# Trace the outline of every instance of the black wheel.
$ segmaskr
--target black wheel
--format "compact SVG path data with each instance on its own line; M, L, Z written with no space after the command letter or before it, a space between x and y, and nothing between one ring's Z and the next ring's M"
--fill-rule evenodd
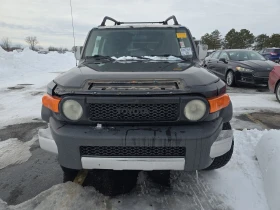
M280 102L280 82L278 82L278 85L276 87L275 92L277 100Z
M150 177L152 181L156 183L164 186L168 186L169 188L170 184L170 171L165 171L167 170L163 171L159 170L160 171L148 171L147 173L149 177Z
M138 171L124 171L104 170L90 170L88 174L89 178L85 180L84 185L87 186L91 186L95 187L95 189L101 193L106 196L114 196L127 193L131 191L136 185L138 176Z
M215 158L214 159L211 165L205 169L203 170L212 170L220 168L226 165L230 160L232 156L234 147L234 141L233 139L231 147L229 151L223 155ZM231 124L228 122L223 124L223 130L231 130L232 128L231 129Z
M234 87L236 85L235 80L235 76L233 71L231 70L227 72L226 79L226 84L231 87Z
M64 183L69 181L73 182L79 171L80 170L71 169L61 166L61 167L63 171L63 181Z

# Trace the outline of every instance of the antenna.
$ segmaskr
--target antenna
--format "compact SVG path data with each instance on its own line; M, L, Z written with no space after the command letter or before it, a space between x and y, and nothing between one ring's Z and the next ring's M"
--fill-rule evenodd
M72 1L70 0L71 15L72 19L72 26L73 32L74 46L74 50L76 50L75 39L75 35L74 24L73 19L72 6ZM77 65L77 60L75 56L76 62L76 67Z

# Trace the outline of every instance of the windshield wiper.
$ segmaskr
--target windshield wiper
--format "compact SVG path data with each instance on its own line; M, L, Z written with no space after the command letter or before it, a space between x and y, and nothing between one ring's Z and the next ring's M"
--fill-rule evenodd
M182 56L175 55L169 54L165 54L161 55L153 55L151 56L164 57L168 57L172 56L178 58L182 59L180 60L188 61L192 61L192 57L187 58Z
M87 56L86 55L85 60L90 59L105 60L111 60L109 61L115 60L109 56L98 55L94 55L92 56Z

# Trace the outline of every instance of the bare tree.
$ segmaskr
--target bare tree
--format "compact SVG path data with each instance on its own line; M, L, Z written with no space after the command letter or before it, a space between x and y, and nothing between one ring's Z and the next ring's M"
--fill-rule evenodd
M3 37L5 38L2 38L1 46L4 50L9 51L11 47L12 42L11 41L8 37Z
M25 41L30 45L30 49L33 50L35 50L35 46L39 43L36 36L28 36L30 37L26 37Z

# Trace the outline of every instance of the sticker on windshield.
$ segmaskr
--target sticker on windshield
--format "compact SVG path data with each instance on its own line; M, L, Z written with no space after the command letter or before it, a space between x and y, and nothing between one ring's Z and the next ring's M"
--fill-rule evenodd
M192 50L189 46L188 48L180 48L181 55L184 56L189 56L193 55Z
M185 48L185 45L183 41L178 42L180 43L180 47L183 48Z
M178 39L179 38L187 38L187 34L185 33L176 33Z

